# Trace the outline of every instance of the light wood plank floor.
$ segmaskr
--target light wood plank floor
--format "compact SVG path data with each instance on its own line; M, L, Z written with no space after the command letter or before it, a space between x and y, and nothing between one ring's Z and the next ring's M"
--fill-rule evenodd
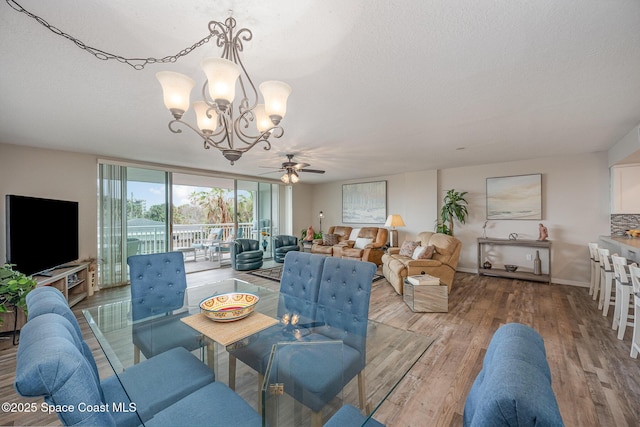
M544 338L553 379L553 386L565 424L569 426L637 426L640 419L640 359L634 360L629 357L632 328L627 328L625 339L620 342L611 328L612 309L606 319L597 309L586 288L558 285L550 286L538 283L457 273L454 286L449 298L449 313L412 313L384 279L373 284L370 318L401 328L432 336L436 340L377 413L376 418L388 426L460 426L466 396L479 369L488 344L497 327L508 322L520 322L534 327ZM82 308L120 300L129 293L127 288L102 291L74 307L85 337L92 349L102 372L108 374L108 365L80 312ZM16 348L3 340L0 344L0 402L28 402L13 390ZM278 283L225 269L189 274L190 283L220 279L233 276L277 289ZM55 415L0 413L0 425L60 425Z

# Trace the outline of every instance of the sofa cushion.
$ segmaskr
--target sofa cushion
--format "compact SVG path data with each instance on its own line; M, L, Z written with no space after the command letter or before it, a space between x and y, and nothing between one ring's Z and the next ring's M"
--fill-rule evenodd
M339 240L339 235L335 234L324 234L323 237L323 242L322 244L326 246L332 246L337 244Z
M423 259L432 259L435 250L435 246L429 245L431 246L420 246L415 249L412 255L412 259L416 260Z
M355 241L354 248L360 249L364 249L365 247L373 242L373 239L369 238L356 238Z
M399 255L408 257L412 257L414 251L420 244L420 242L412 241L404 241L400 249Z

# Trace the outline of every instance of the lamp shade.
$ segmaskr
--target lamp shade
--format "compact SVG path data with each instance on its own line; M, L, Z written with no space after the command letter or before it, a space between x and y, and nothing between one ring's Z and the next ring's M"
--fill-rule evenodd
M217 126L217 113L214 108L210 108L204 101L196 101L193 105L196 115L198 128L205 133L209 134L213 133ZM212 117L210 119L208 115Z
M397 214L393 214L389 215L384 225L384 226L389 227L402 227L406 226L401 216Z
M162 71L155 74L162 87L165 107L166 106L173 114L176 109L181 115L188 110L190 102L190 92L195 84L194 80L184 74L168 71Z
M254 111L257 129L261 134L267 131L274 126L271 121L269 117L266 113L264 104L259 104L255 107Z
M264 98L266 114L270 117L274 124L278 124L281 119L286 115L286 105L288 97L291 92L291 87L286 83L278 81L266 81L259 85L259 88Z
M236 81L240 74L241 70L239 66L232 61L222 58L207 58L202 61L201 65L207 77L209 94L212 100L217 103L219 108L224 109L229 104L233 102L235 95L235 89Z

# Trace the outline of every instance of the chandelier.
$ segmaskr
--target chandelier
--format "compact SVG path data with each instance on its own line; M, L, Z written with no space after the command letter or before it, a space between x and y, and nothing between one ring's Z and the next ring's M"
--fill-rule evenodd
M194 80L183 74L167 71L158 72L156 76L162 86L165 106L169 109L174 119L169 122L169 129L175 134L183 131L175 125L180 124L193 130L203 139L204 149L217 148L232 165L246 152L259 143L264 143L265 151L271 148L270 137L280 138L285 132L279 124L286 113L286 103L291 90L290 86L281 81L266 81L259 85L264 102L258 105L258 93L241 60L239 54L243 49L243 43L252 40L252 32L245 27L234 33L236 22L234 18L228 17L224 24L213 20L208 24L210 35L223 50L220 58L207 58L202 61L201 66L207 78L202 88L202 100L194 102L193 107L196 114L196 127L182 119L190 104L190 92L195 84ZM239 83L241 98L238 103L237 111L233 111L236 92L236 83ZM295 171L287 176L290 182L297 182L298 178Z

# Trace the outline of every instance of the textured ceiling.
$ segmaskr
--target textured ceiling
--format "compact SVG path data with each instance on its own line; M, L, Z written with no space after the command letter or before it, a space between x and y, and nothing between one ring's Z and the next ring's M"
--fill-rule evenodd
M337 0L161 1L156 0L58 1L17 0L23 7L86 44L125 57L162 57L174 54L205 36L209 20L224 20L232 9L239 26L252 29L253 40L245 44L243 60L255 83L271 79L285 80L292 86L283 138L275 140L271 152L255 147L232 167L216 150L203 150L201 140L188 129L179 136L168 131L169 112L165 110L155 72L163 70L181 71L197 80L191 99L198 95L205 76L198 65L203 58L221 55L214 43L205 44L174 64L153 64L140 71L114 61L101 61L4 3L0 3L0 142L67 150L159 163L259 176L284 161L286 152L296 153L296 160L327 171L326 175L304 174L302 180L309 183L384 175L406 171L453 167L530 158L607 150L640 122L640 3L636 0L456 0L424 1ZM278 173L260 176L278 178Z

